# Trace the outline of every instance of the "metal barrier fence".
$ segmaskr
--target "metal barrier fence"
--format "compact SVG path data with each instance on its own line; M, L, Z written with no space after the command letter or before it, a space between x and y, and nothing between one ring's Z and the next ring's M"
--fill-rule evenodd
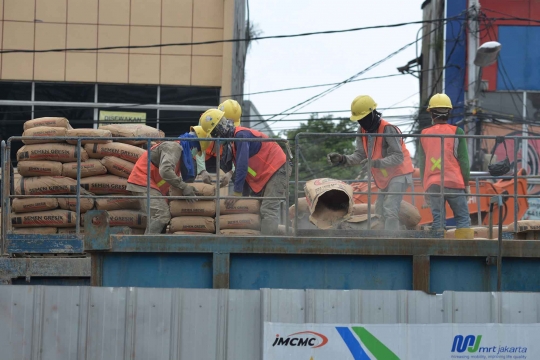
M81 152L77 152L77 161L78 165L76 195L17 195L11 194L11 175L10 171L11 145L12 141L33 140L72 140L77 141L76 147L81 148L82 141L95 140L118 140L118 138L74 137L11 137L6 142L2 142L2 153L1 157L2 167L2 253L5 249L5 241L10 225L8 221L9 217L12 198L40 197L45 198L96 198L96 196L88 195L82 195L80 186L81 180L80 172ZM438 138L441 142L441 168L444 169L444 139L455 139L468 138L488 140L495 140L497 136L467 135L423 135L401 134L370 134L348 133L325 134L315 133L298 133L295 139L296 154L298 154L301 147L300 142L302 138L332 137L360 139L367 136L368 144L372 144L376 138L396 137L403 138ZM147 196L109 196L100 195L99 198L117 198L146 199L147 227L150 220L150 199L157 197L150 194L150 154L152 141L179 141L184 140L193 141L193 138L143 138L147 143L148 162L147 167ZM475 179L477 188L479 179L514 179L514 192L512 196L514 200L514 224L518 223L518 198L540 198L540 195L518 195L518 179L537 178L539 176L518 175L517 160L513 163L513 176L495 177L487 176ZM219 234L220 228L220 199L237 199L233 196L221 196L219 171L216 171L216 196L199 196L199 200L216 200L216 233ZM253 142L275 142L284 143L287 148L289 143L287 139L274 138L263 139L259 138L249 139L241 138L213 139L199 139L203 141L214 141L218 150L221 144L232 141ZM355 192L355 194L367 195L368 201L367 228L371 229L371 201L373 193L371 189L372 179L368 175L367 182L367 192ZM298 205L299 186L301 182L299 178L299 157L295 155L295 173L294 184L295 204ZM519 142L526 139L536 140L540 138L536 136L520 137L505 137L507 141L512 141L514 146L514 159L517 159ZM426 195L426 191L418 191L414 188L412 192L387 192L388 195ZM286 208L289 209L289 195L287 191L285 197L261 197L268 200L278 200L285 203ZM77 201L75 212L78 220L76 226L76 234L80 234L80 202ZM373 146L368 146L368 168L371 168L372 162ZM170 200L185 200L193 198L184 196L164 196ZM445 188L441 185L440 190L442 210L444 208L444 202ZM492 194L480 194L477 191L475 195L479 207L480 197L492 197ZM220 168L220 151L216 151L216 169ZM299 206L295 206L294 220L298 219ZM294 233L298 233L298 221L294 221ZM122 138L122 140L141 140L141 138ZM289 231L289 221L286 220L286 235ZM444 183L444 171L441 171L441 183ZM472 196L469 194L452 194L459 196Z

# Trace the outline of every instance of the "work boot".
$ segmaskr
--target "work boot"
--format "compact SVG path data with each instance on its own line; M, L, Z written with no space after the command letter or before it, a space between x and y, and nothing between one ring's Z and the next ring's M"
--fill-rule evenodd
M384 228L385 230L398 231L400 230L400 224L399 219L390 218L386 218L388 219L385 219L385 224Z
M455 230L455 239L466 240L470 240L474 239L474 230L470 228L460 228Z
M277 235L278 225L277 219L262 219L261 222L261 234L264 235Z

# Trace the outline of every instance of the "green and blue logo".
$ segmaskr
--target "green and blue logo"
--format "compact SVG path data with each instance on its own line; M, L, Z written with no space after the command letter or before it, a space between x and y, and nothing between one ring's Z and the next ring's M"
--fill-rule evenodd
M451 352L457 352L461 353L467 351L471 353L478 352L482 338L482 335L478 335L476 336L472 335L468 335L464 337L463 335L455 335L454 339ZM485 352L490 352L489 350Z
M362 345L372 354L375 360L399 360L399 357L378 339L366 329L363 327L356 326L352 327L336 327L336 329L344 341L355 360L370 360L372 359L366 352Z

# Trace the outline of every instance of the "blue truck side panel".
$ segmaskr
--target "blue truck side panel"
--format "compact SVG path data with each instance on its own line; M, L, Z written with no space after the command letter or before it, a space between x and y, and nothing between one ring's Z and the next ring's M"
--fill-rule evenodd
M499 60L505 66L500 68L497 74L497 90L540 90L540 67L538 63L540 58L540 27L538 26L498 26L498 41L502 44ZM507 76L500 72L506 70Z
M352 256L280 255L231 255L230 284L231 289L249 289L272 288L297 289L357 289L386 290L412 290L412 257Z
M158 254L154 253L150 254L140 253L116 253L107 255L103 261L103 286L116 287L136 286L137 287L162 287L169 288L173 287L184 288L212 288L212 254L198 254L194 253L186 254Z

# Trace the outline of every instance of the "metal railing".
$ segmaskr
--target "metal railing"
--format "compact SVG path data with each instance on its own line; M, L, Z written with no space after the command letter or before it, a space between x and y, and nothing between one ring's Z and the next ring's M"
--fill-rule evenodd
M120 139L124 141L138 141L145 140L147 148L147 175L146 196L124 195L81 195L81 151L76 151L77 159L76 193L67 195L19 195L11 194L10 170L11 158L11 145L13 141L36 140L72 140L78 142L74 146L78 149L83 148L82 141L120 140L116 137L27 137L17 136L1 142L2 206L2 254L5 254L5 241L11 225L9 221L11 210L11 198L77 198L75 211L77 219L75 229L76 235L80 235L81 214L80 199L88 198L97 199L146 199L146 207L145 211L147 218L146 226L148 229L151 219L150 200L154 198L161 198L169 200L193 200L194 197L165 195L151 195L151 159L152 141L162 142L167 141L194 141L194 138L150 138L124 137ZM220 191L220 180L219 171L216 171L216 190L214 196L197 196L195 200L215 200L216 216L215 222L216 234L220 233L220 200L239 199L235 196L221 196ZM219 149L221 144L232 141L239 142L283 142L288 148L288 141L285 139L263 138L204 138L195 141L212 141L216 143L216 149ZM286 190L285 195L281 197L272 197L258 196L257 199L276 200L283 202L289 207L289 197ZM216 169L220 169L220 151L216 151ZM286 222L286 235L289 231L289 227ZM194 159L194 166L197 166ZM287 171L287 175L291 172Z
M6 142L2 142L1 168L2 176L2 252L5 253L5 241L10 225L9 221L11 202L12 198L38 197L47 198L77 198L76 211L77 221L75 232L80 235L80 199L87 198L146 199L146 209L140 209L146 212L147 218L147 228L151 219L150 212L150 199L158 197L150 194L150 183L151 153L152 141L193 141L193 138L143 138L146 142L148 159L147 168L147 196L124 195L120 196L102 195L98 196L81 194L81 152L77 151L77 161L78 167L76 181L76 193L68 195L15 195L10 192L11 185L10 181L11 145L13 141L32 140L73 140L77 142L75 146L82 149L82 141L101 140L119 140L119 138L87 137L19 137L10 137ZM444 145L445 139L454 139L469 138L489 140L496 140L497 136L467 135L423 135L401 134L370 134L348 133L325 134L313 133L298 133L295 139L295 153L298 154L301 147L300 140L304 138L327 137L360 139L367 136L368 144L373 144L375 139L388 137L411 138L439 138L441 143L441 168L444 169ZM502 195L507 198L512 197L514 201L514 217L513 221L517 230L518 212L518 198L540 198L540 195L518 195L518 179L538 178L540 176L528 175L518 175L517 161L513 162L513 175L501 177L492 177L484 173L477 174L476 181L477 194L452 194L456 196L476 197L478 209L478 221L481 225L480 198L485 197L492 197L492 194L479 194L480 180L501 179L514 179L514 195ZM216 171L216 191L215 196L197 196L201 200L216 200L216 217L215 222L216 234L220 234L220 200L238 198L233 196L221 196L220 191L220 180L219 171ZM293 228L293 233L298 234L298 210L299 186L302 182L299 178L299 159L297 155L294 160L295 166L295 177L293 182L295 198L295 210ZM221 144L232 141L255 142L275 142L284 143L287 147L289 143L286 139L272 138L265 139L261 138L246 139L242 138L213 139L200 139L204 141L214 141L218 150ZM367 179L367 191L353 193L357 195L367 195L368 200L367 221L367 228L371 229L372 179L369 175ZM514 143L514 159L517 159L519 141L526 139L540 139L540 137L531 136L527 137L518 136L504 138ZM277 200L284 204L289 210L289 192L285 191L285 197L260 197L258 199ZM412 192L387 192L388 195L427 195L425 191L417 191L413 187ZM440 193L441 209L445 210L445 191L444 186L440 186ZM368 165L371 169L372 162L373 146L369 145L367 155ZM173 200L188 200L193 198L182 196L173 196L169 195L162 198ZM220 151L216 151L216 169L220 169L221 156ZM286 216L285 226L289 235L290 218ZM136 140L141 140L141 138L122 138L123 141ZM444 171L441 171L441 184L444 184ZM350 180L347 182L360 182L360 180ZM443 214L442 221L446 220Z

